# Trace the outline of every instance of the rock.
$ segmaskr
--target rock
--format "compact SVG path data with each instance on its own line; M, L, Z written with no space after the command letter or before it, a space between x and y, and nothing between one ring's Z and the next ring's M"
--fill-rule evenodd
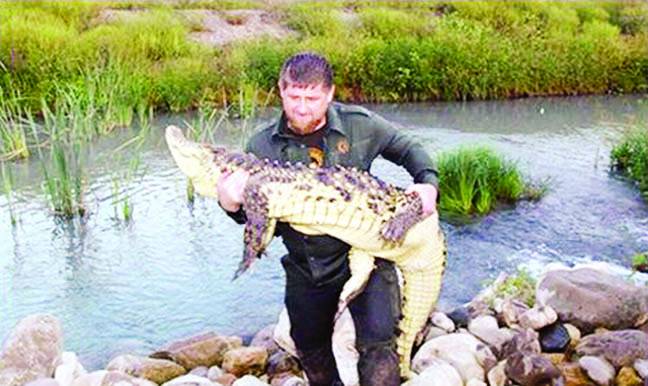
M570 339L569 347L574 348L574 350L576 346L580 341L582 335L579 329L575 326L571 324L567 323L563 325L568 332Z
M268 358L267 350L262 347L241 347L228 351L223 358L222 369L225 371L238 377L249 374L254 375L262 375L264 372L267 364Z
M359 378L357 368L358 359L359 355L355 347L355 327L350 313L347 308L341 315L335 323L332 339L333 352L336 359L337 366L340 377L345 385L355 385L359 384ZM296 350L290 334L290 323L285 307L280 314L274 335L275 340L280 347L295 357L297 357Z
M278 374L285 373L291 373L295 375L301 375L301 367L297 359L284 351L277 351L268 359L268 363L266 373L271 379Z
M227 373L223 373L222 375L215 380L218 384L219 383L224 386L231 386L237 379L237 377L232 374Z
M517 299L507 299L503 301L502 306L501 318L508 327L514 327L518 322L519 316L528 310L529 310L529 306L523 302Z
M576 363L566 362L568 363L561 363L557 366L562 374L565 380L565 386L596 386L596 384L590 380L590 379L580 366Z
M224 374L223 370L219 367L217 366L213 366L211 367L210 367L207 373L207 378L215 382L216 382L216 379Z
M640 378L635 370L631 367L622 367L619 371L615 379L615 384L618 386L642 386L644 381Z
M506 361L501 361L489 371L487 375L487 379L490 386L505 386L507 382L507 377L505 373Z
M412 362L412 367L413 371L420 373L437 359L443 359L457 369L463 380L466 381L473 378L481 380L485 380L485 373L498 362L488 347L472 335L464 333L453 333L435 338L427 342L419 349Z
M26 317L17 323L4 343L0 356L0 384L4 386L22 386L26 383L41 378L51 378L62 355L63 338L60 322L54 316L43 314L38 314Z
M633 327L642 315L648 311L648 288L635 286L630 284L622 278L608 274L598 269L586 268L579 268L568 270L555 270L547 272L539 282L536 295L538 302L551 306L557 313L561 321L571 323L587 333L595 328L601 326L611 329L621 329Z
M500 359L505 359L517 352L541 353L541 348L538 340L539 334L535 331L531 329L525 329L523 330L518 330L513 337L503 345L500 355Z
M73 381L72 386L157 386L157 384L145 379L133 377L120 371L110 371L102 370L83 375Z
M506 360L505 373L509 378L518 384L528 386L543 386L547 384L552 384L554 380L560 377L561 373L549 360L538 354L529 352L517 352L510 355Z
M57 367L54 374L54 378L63 386L69 386L73 380L87 373L85 369L79 361L76 354L72 352L63 352L61 356L61 363Z
M188 373L191 375L193 375L205 378L209 377L208 376L209 368L204 366L200 366L193 369Z
M530 309L519 315L518 322L522 328L530 328L536 330L538 330L555 322L558 318L558 316L554 309L549 306L535 306Z
M446 361L437 358L433 358L429 361L428 365L419 375L412 379L408 385L413 386L463 386L463 382L462 378L456 369Z
M578 362L579 364L591 379L599 385L603 386L607 386L611 384L615 377L615 369L607 360L594 356L582 356Z
M567 347L568 347L571 340L568 330L559 322L547 326L539 330L539 334L540 338L539 341L543 352L553 353L564 352Z
M210 380L204 377L196 376L197 375L187 374L189 375L184 375L176 378L163 384L162 386L219 386Z
M619 331L612 331L599 334L590 335L583 338L576 348L576 352L582 356L586 355L603 357L608 360L611 364L618 368L624 366L632 366L637 359L648 359L648 335L638 330L621 330Z
M566 355L562 353L543 353L541 354L556 366L566 361Z
M245 376L235 381L232 385L233 386L267 386L268 384L255 377L251 375L245 375Z
M489 345L496 355L500 353L504 344L512 338L513 333L508 330L500 329L494 316L486 315L482 315L472 319L469 323L468 328L469 332Z
M633 366L634 368L643 379L648 379L648 360L644 359L638 359L634 362Z
M455 325L451 318L449 318L444 312L435 311L430 315L430 320L433 325L442 329L446 332L451 332L455 330Z
M446 331L441 328L433 326L429 327L425 336L423 340L423 343L434 338L440 336L445 335L448 333Z
M213 332L208 332L202 334L176 341L150 355L150 358L171 360L188 370L201 366L208 367L221 364L225 353L229 350L242 346L242 341L240 337L230 336L220 336Z
M36 380L34 380L24 385L26 386L62 386L58 381L52 378L41 378Z
M456 328L463 327L467 327L470 320L470 314L466 306L460 306L447 314L448 318L453 322Z
M181 366L169 360L148 358L131 355L120 355L110 361L105 370L113 370L122 372L140 378L144 378L156 383L161 384L180 376L186 374L186 370Z
M267 326L256 333L249 345L250 346L260 347L264 347L268 351L268 355L272 356L276 352L279 350L279 346L277 344L274 339L274 332L277 324L272 324Z
M307 382L303 379L291 373L285 373L277 375L273 379L272 377L271 386L308 386Z
M496 314L491 309L488 302L478 299L474 299L468 304L467 309L469 313L469 318L472 319L482 315L489 315L493 316Z

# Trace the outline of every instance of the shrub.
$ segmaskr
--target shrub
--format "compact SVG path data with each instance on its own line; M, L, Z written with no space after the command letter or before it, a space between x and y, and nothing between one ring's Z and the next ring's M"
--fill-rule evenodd
M514 163L503 158L490 149L483 147L463 147L456 150L443 153L438 157L437 162L439 174L439 189L441 193L440 205L441 213L450 216L482 215L491 211L500 203L514 203L523 197L527 185Z
M640 129L636 129L626 134L619 144L615 145L611 152L611 166L614 171L617 171L637 182L640 190L645 198L648 199L648 130L644 128Z

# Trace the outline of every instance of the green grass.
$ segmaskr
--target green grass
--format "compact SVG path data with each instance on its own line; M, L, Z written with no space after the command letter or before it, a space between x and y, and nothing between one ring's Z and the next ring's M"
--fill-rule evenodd
M648 200L648 129L644 128L637 128L627 133L619 143L612 148L611 155L611 166L613 170L618 172L636 182L644 198Z
M27 138L29 111L25 111L21 103L20 97L15 95L6 97L0 89L0 160L7 160L25 158L29 157L30 151L28 147Z
M494 297L493 299L486 299L491 303L495 300L494 298L509 299L516 299L522 301L531 308L535 303L535 293L536 281L524 268L519 268L515 274L509 275L500 283L486 283L486 285L494 285L493 292Z
M72 146L68 146L62 143L56 143L52 145L51 154L51 158L49 162L41 161L43 176L43 188L50 208L55 216L66 219L71 219L75 217L82 217L86 214L86 209L84 205L84 192L86 184L83 167L83 160L81 156L81 149L78 143Z
M243 116L249 112L248 101L254 98L264 100L276 84L278 71L284 59L298 50L315 50L329 57L335 69L339 99L350 101L396 101L489 99L537 95L563 95L616 92L640 92L648 90L648 9L646 5L627 2L615 4L595 2L560 3L550 2L455 2L448 4L432 1L410 2L377 2L346 1L296 4L277 9L283 23L299 32L298 36L282 41L269 39L235 43L221 49L212 49L191 41L187 35L197 27L173 11L179 8L196 8L265 6L265 2L178 2L163 4L148 2L39 2L6 3L0 4L0 17L3 21L3 43L0 47L0 88L20 91L29 107L38 113L43 99L50 108L66 93L76 93L85 106L102 119L102 129L128 125L139 106L171 111L185 111L205 104L238 106ZM140 10L129 15L105 19L105 12L110 7ZM36 32L32 27L36 21L40 27Z
M532 184L526 181L518 170L516 164L502 157L490 149L483 147L462 147L457 150L441 153L437 159L437 165L439 172L439 189L442 193L439 206L442 214L448 217L462 217L487 214L501 204L512 204L521 199L538 199L545 193L546 189L539 189Z
M632 257L632 267L633 271L648 272L648 253L638 253Z
M13 175L10 168L6 166L4 161L0 161L0 172L2 179L2 190L7 198L7 203L9 211L10 219L12 225L17 225L17 217L13 205L13 192L14 180Z

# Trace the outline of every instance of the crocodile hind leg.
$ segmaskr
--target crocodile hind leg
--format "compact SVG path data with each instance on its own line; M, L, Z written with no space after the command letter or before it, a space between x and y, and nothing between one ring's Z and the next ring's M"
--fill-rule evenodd
M402 318L399 324L400 334L397 340L397 347L400 358L401 377L410 378L410 369L411 353L417 334L424 326L438 298L441 285L441 278L444 270L445 250L443 240L440 245L420 249L415 255L408 256L408 263L424 262L423 266L416 267L411 264L401 267L404 281L403 286L403 298Z
M374 264L375 258L365 251L355 248L351 248L348 253L349 265L351 273L351 276L344 286L341 293L335 320L337 320L349 303L352 300L363 291L369 279L370 275L374 268Z

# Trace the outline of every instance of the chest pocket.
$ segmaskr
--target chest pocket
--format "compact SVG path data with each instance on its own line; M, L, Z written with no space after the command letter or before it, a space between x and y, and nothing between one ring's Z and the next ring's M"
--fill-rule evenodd
M286 161L293 163L301 162L305 165L308 165L310 161L309 151L306 145L293 143L289 143L281 149L281 160Z

